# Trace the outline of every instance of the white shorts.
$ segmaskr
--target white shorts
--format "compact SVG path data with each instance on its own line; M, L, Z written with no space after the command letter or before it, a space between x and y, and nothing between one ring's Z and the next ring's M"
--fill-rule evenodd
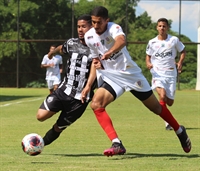
M155 76L157 77L153 77L152 80L152 90L154 90L158 87L160 87L164 89L165 89L166 93L166 96L171 99L174 99L175 95L176 87L176 77L167 77Z
M54 87L54 85L58 85L60 82L60 75L56 75L58 76L54 76L50 78L48 78L46 79L47 83L48 89L53 89Z
M125 91L136 90L134 91L142 92L146 92L151 90L151 88L148 82L141 72L136 73L132 73L129 71L128 70L124 71L103 70L97 70L97 76L98 88L103 82L103 81L107 82L114 90L116 94L116 98L120 97Z

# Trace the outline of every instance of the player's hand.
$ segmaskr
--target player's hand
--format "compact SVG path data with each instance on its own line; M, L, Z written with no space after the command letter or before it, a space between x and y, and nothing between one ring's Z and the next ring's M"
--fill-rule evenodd
M181 63L177 63L177 68L179 75L182 71L182 64Z
M87 99L87 95L90 91L90 87L86 85L84 89L82 90L81 95L81 102L84 103Z
M93 61L94 67L97 69L103 69L103 67L101 63L99 58L94 58Z
M152 68L153 68L153 66L149 61L146 65L149 70Z
M106 60L110 58L111 55L112 57L112 53L110 53L109 51L105 53L104 54L101 58L102 60Z
M50 63L49 66L49 67L53 67L52 68L56 65L54 63Z

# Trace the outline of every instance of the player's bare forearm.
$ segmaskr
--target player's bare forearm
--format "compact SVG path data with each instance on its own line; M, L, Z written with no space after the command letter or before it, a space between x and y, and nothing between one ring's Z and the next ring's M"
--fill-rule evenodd
M87 95L90 91L93 84L96 78L96 69L94 65L94 62L92 62L89 76L87 82L87 83L83 90L82 89L81 98L82 103L84 103L86 99Z
M183 62L185 58L186 54L186 52L184 49L181 53L180 58L177 64L178 73L181 73L182 72L182 68Z
M181 53L180 58L178 62L179 63L182 65L186 55L186 51L184 49Z
M153 68L153 66L150 60L152 58L150 57L152 56L146 55L146 67L149 69Z
M52 57L56 55L60 54L58 55L63 55L62 49L62 45L59 45L54 51L50 51L48 54L48 58L50 59L54 58Z

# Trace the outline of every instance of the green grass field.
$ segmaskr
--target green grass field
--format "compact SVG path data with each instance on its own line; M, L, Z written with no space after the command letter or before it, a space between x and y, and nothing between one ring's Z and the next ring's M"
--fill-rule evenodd
M164 122L157 116L146 109L136 98L132 97L130 93L126 93L110 105L107 109L120 138L127 150L126 154L122 156L107 157L103 156L103 150L111 146L111 143L97 122L92 110L88 107L83 116L76 122L65 130L57 140L50 145L45 147L42 153L37 156L29 156L24 153L21 148L21 140L27 134L34 132L43 136L52 126L57 119L58 114L43 123L36 120L36 113L40 105L48 93L48 89L28 89L0 88L0 170L5 171L200 171L200 92L192 90L188 91L177 91L174 105L170 109L178 121L185 126L192 142L192 151L188 154L184 153L176 136L173 131L166 131L164 127Z

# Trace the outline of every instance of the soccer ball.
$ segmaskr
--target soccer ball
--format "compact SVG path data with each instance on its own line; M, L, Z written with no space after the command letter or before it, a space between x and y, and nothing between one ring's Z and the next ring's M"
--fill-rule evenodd
M27 154L31 156L35 156L39 154L43 151L44 146L44 142L42 137L39 135L35 133L31 133L27 135L22 139L22 141L21 146L22 144L22 150Z

